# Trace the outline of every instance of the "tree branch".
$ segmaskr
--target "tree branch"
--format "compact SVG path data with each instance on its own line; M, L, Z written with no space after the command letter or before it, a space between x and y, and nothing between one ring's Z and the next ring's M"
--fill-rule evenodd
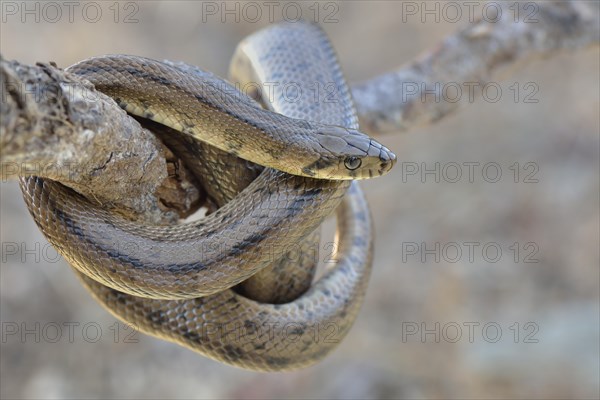
M132 218L140 218L155 223L169 223L194 211L201 193L192 182L189 173L173 155L152 133L142 128L137 121L130 117L110 98L98 92L88 83L49 64L30 66L4 60L0 57L1 120L0 127L0 159L2 170L2 180L15 179L20 175L34 175L59 181L103 206L116 209Z
M498 19L494 23L493 16L487 17L491 22L481 19L445 39L438 47L431 50L419 59L396 71L353 86L352 91L363 128L372 132L385 132L411 129L416 126L437 121L468 103L466 95L458 101L453 98L444 98L444 87L459 85L465 92L475 85L482 87L492 79L502 67L506 67L541 56L548 56L564 49L577 49L600 43L600 2L564 1L559 2L520 3L518 15L513 8L515 3L496 2L501 8ZM515 23L515 15L519 16Z

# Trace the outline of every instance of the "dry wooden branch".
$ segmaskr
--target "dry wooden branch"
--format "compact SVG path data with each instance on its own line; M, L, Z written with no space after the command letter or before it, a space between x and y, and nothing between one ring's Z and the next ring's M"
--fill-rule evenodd
M540 56L548 56L564 49L575 49L598 44L600 40L600 2L563 1L557 2L521 2L518 15L513 2L494 2L501 10L496 17L483 18L444 40L439 47L434 48L419 59L396 71L353 86L352 91L363 128L371 132L382 132L407 130L416 126L437 121L471 101L470 94L480 94L482 88L498 75L500 69ZM457 101L456 88L463 89L464 95Z
M199 199L200 192L192 183L185 169L166 147L150 132L142 128L137 121L130 117L111 99L98 92L88 83L49 64L26 66L14 61L9 62L0 58L0 78L1 92L0 157L3 181L23 175L35 175L59 181L105 207L117 209L132 218L140 218L155 223L169 223L192 211Z

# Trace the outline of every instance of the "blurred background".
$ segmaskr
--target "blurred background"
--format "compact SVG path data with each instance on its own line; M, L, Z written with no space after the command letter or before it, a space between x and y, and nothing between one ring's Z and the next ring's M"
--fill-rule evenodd
M320 364L295 372L266 374L241 370L209 360L182 347L129 331L91 298L65 262L51 249L30 218L15 182L2 182L0 216L3 249L0 288L2 332L0 368L1 398L532 398L599 398L599 69L599 51L596 47L529 62L498 82L503 94L496 103L482 98L435 125L377 137L398 155L399 163L387 177L363 182L376 223L376 250L374 268L364 305L353 329L337 349ZM88 57L110 53L124 53L189 62L224 77L237 42L271 22L265 5L256 1L263 13L257 20L244 3L109 2L77 3L71 23L67 6L61 6L61 16L41 2L33 15L23 14L24 2L2 2L1 55L21 62L54 61L63 68ZM354 1L350 2L297 2L284 12L285 3L277 3L272 19L294 18L298 5L308 20L317 19L332 39L349 82L361 81L392 70L414 59L469 22L467 15L456 22L409 17L402 21L401 1ZM17 253L6 251L6 245L17 245ZM225 7L239 11L231 15L224 14Z

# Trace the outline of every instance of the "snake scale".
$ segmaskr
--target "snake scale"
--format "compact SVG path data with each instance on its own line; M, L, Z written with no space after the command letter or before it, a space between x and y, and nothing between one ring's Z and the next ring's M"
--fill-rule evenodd
M26 204L40 229L77 272L94 297L119 319L134 324L140 331L180 344L209 357L238 367L267 371L289 370L313 364L334 349L351 327L364 297L372 262L372 226L367 202L355 180L386 174L396 162L394 153L358 130L358 122L349 91L328 38L315 24L277 24L253 35L239 45L232 62L231 77L241 83L296 82L301 89L315 83L334 86L329 100L303 95L292 103L279 85L270 95L259 91L253 94L266 108L222 80L195 67L132 56L105 56L82 61L68 69L110 96L129 113L165 126L161 135L194 173L219 209L198 221L170 226L147 226L101 208L59 183L32 176L20 178ZM318 226L336 210L337 220L335 261L315 284L311 284L317 260L307 255L308 248L319 244ZM300 249L296 257L283 257L293 248Z

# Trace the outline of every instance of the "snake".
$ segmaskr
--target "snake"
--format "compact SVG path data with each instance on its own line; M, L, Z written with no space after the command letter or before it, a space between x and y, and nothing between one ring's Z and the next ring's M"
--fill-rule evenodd
M169 226L149 226L126 218L89 201L61 183L34 176L21 177L20 184L29 210L41 231L75 269L94 297L119 319L133 324L141 331L184 346L217 360L239 367L263 371L291 370L315 363L334 349L350 328L362 303L371 269L373 248L372 225L368 204L356 180L385 175L397 160L390 150L358 130L358 122L349 91L330 42L322 30L312 23L274 25L248 38L239 45L232 63L233 74L240 82L261 82L293 76L304 88L311 81L334 83L334 101L327 105L308 101L305 96L292 105L277 88L269 110L215 75L190 66L125 55L95 57L66 69L110 96L130 114L163 125L179 148L185 148L186 163L197 160L195 171L205 170L214 192L222 193L218 209L199 221ZM280 262L282 254L298 243L314 243L318 226L335 211L337 216L336 251L333 264L315 284L301 290L298 297L277 303L253 299L257 287L243 288L243 282L255 280L262 272L289 283L295 264ZM264 167L238 177L239 167L250 163ZM274 269L280 263L282 271Z

